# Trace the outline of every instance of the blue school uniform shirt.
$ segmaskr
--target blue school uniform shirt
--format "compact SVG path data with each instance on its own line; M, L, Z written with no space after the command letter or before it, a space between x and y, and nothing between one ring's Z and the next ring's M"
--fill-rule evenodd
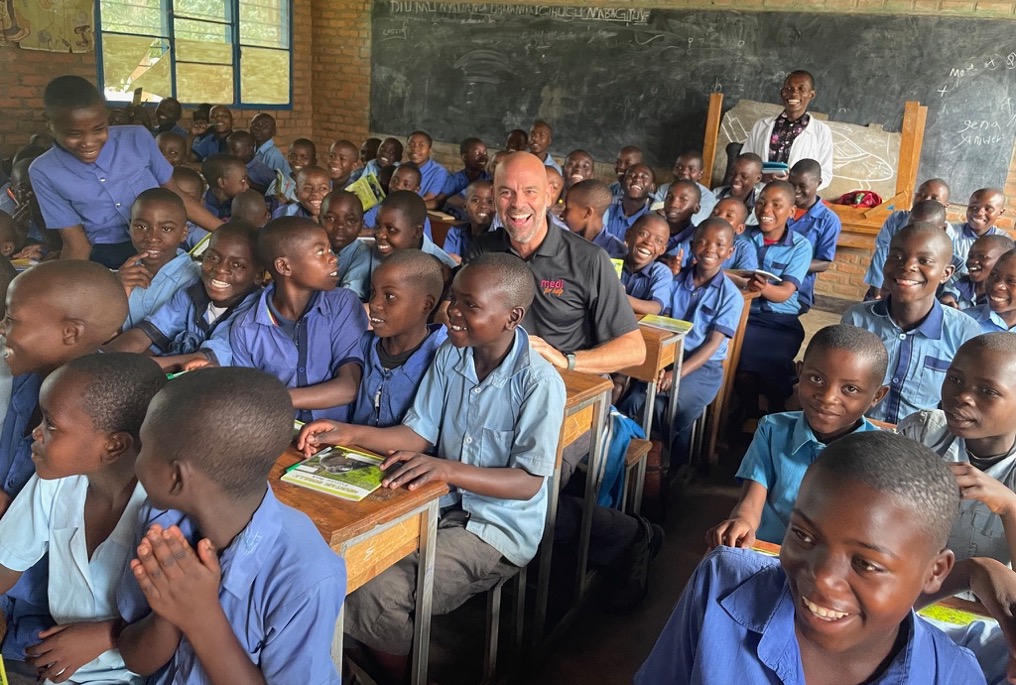
M232 199L227 199L220 201L214 194L210 188L205 192L204 203L209 212L221 219L226 220L230 219L231 211Z
M838 215L822 202L821 198L817 198L815 203L801 218L788 220L787 227L804 236L812 246L812 259L831 262L835 260L837 242L842 228ZM807 311L814 303L814 290L817 273L808 273L799 289L799 296L803 311Z
M952 281L967 273L966 263L972 244L980 237L970 228L969 224L965 223L956 229L952 237L953 255L952 263L955 268ZM994 225L982 235L1009 235L1002 229Z
M31 183L47 227L59 229L82 225L91 245L129 242L128 230L131 207L140 192L168 183L172 177L172 168L162 155L149 131L141 126L116 126L109 129L109 137L95 162L86 164L56 145L33 161L29 170Z
M198 161L202 161L211 155L228 152L228 148L225 137L220 138L211 128L208 131L195 139L192 144L191 151L197 156Z
M688 266L672 279L670 297L664 309L667 316L692 323L692 328L685 337L684 348L686 355L699 348L714 330L721 333L726 337L708 361L722 361L726 356L728 339L734 336L738 328L745 300L737 287L721 270L711 280L696 288L694 281L695 266Z
M254 306L236 321L230 335L234 365L259 369L279 378L290 389L320 384L336 377L341 366L350 362L362 367L363 357L360 340L369 325L363 306L353 292L344 288L314 292L300 320L286 323L270 304L276 288L274 284L264 290ZM336 407L296 411L296 418L305 422L324 418L344 422L348 420L350 404Z
M755 226L746 230L746 234L756 247L760 269L773 273L785 281L791 282L798 287L792 296L782 303L771 302L761 297L752 300L751 312L768 312L798 315L800 308L800 289L807 275L812 257L811 245L804 236L788 228L781 239L772 245L765 245L764 233Z
M620 239L612 234L604 227L591 241L593 244L603 248L612 259L623 259L628 251L627 245Z
M758 685L806 685L800 649L795 630L795 602L779 559L748 550L719 547L708 554L698 565L652 651L635 676L635 685L727 685L735 683ZM899 628L905 643L872 685L985 685L985 679L974 656L911 610Z
M195 283L200 279L201 267L183 250L178 249L176 257L162 267L153 278L148 288L134 287L128 297L129 311L123 330L127 330L139 324L165 303L180 289Z
M371 331L365 333L362 340L362 348L364 360L364 372L353 409L351 423L384 428L400 423L413 402L423 376L430 367L438 348L447 338L447 328L440 324L429 324L428 335L419 348L398 368L388 369L383 366L377 349L382 340Z
M464 192L467 187L472 183L465 168L449 175L442 192L446 196L456 195ZM492 177L485 169L476 180L493 181Z
M760 182L748 193L743 202L745 204L748 214L745 222L747 226L757 225L757 218L754 211L757 200L766 184ZM716 203L722 200L732 196L731 191L729 186L721 186L712 191Z
M377 219L381 205L379 204L373 207L364 214L363 221L363 227L370 229L376 229L377 225ZM431 224L429 216L425 218L423 230L425 236L429 239L433 239Z
M403 423L424 439L437 447L437 454L443 458L485 468L520 468L545 480L537 492L530 500L509 500L481 495L456 488L441 501L442 506L460 505L470 516L465 528L500 552L514 565L523 566L534 557L544 531L548 500L548 482L554 471L557 444L563 417L565 394L563 381L554 367L531 348L527 332L518 326L509 354L482 382L477 379L472 348L456 348L447 340L438 350L430 369L425 374Z
M965 342L981 333L981 327L974 319L959 311L935 301L929 314L919 326L906 333L890 318L891 296L877 301L858 303L845 312L841 322L869 330L879 336L889 352L889 363L884 382L890 389L885 399L866 413L869 418L897 424L902 418L919 410L936 407L941 399L941 388L947 370L960 346Z
M941 292L940 297L947 294L953 296L956 300L959 309L963 311L971 309L986 303L986 294L978 295L976 291L976 284L970 281L968 273L956 279L951 280L941 288Z
M1010 332L1010 329L1001 316L991 310L990 305L986 303L976 307L963 310L963 313L971 317L980 326L981 332L985 333L1000 332Z
M701 183L695 182L701 194L700 209L690 218L693 224L698 225L711 216L713 208L718 200L712 191ZM673 183L669 182L660 186L653 195L652 199L652 203L661 202L665 201L668 192Z
M269 139L258 148L255 154L255 158L258 159L271 169L281 171L285 178L290 178L292 174L292 170L286 158L274 143L274 139Z
M420 190L419 195L424 196L430 194L441 194L449 177L448 171L441 165L432 159L428 159L420 168L421 177Z
M604 230L622 241L625 239L626 232L635 222L649 211L649 201L645 205L634 214L630 216L625 215L621 200L615 200L608 208L604 225Z
M220 555L221 577L218 600L241 646L269 683L304 683L339 685L340 679L331 658L330 649L338 617L345 595L347 576L343 560L328 547L317 528L306 515L279 502L270 488L266 488L264 498L246 526ZM204 685L211 682L188 639L183 636L169 664L148 680L154 685ZM149 612L143 596L138 590L133 593L118 592L118 605L125 620L136 620ZM128 580L126 569L123 584L137 581Z
M910 212L898 210L891 213L884 222L877 236L871 262L864 278L864 283L877 288L881 288L883 280L883 272L891 239L908 223Z
M454 254L463 257L468 254L471 243L471 238L469 234L470 226L468 223L450 227L446 235L443 250L449 255Z
M624 194L624 190L620 181L614 181L608 185L608 189L610 190L612 196L612 200L615 201L620 200Z
M206 236L210 235L210 232L193 223L188 221L187 223L188 233L185 239L181 244L184 250L188 251L188 252L198 245Z
M153 341L153 346L161 356L190 354L200 352L221 366L233 365L233 356L229 336L230 327L240 316L253 307L260 293L259 288L253 288L237 303L209 323L207 316L211 302L202 282L198 281L189 286L179 290L151 316L137 326Z
M283 205L279 207L273 212L272 216L273 220L282 217L298 217L313 220L312 216L302 205L297 202L289 204Z
M691 244L697 227L690 222L688 226L676 234L672 233L668 239L665 255L672 256L682 255L681 269L691 264L693 257L691 249Z
M189 131L181 126L179 123L175 123L169 129L163 129L159 126L156 126L151 129L151 133L153 137L157 137L162 132L171 132L180 136L186 141L189 135Z
M561 166L554 158L552 154L548 152L546 157L543 161L544 165L555 169L563 175L563 170Z
M758 255L755 245L746 237L742 234L736 234L734 242L734 251L724 262L723 269L734 269L753 270L758 268Z
M337 252L339 277L339 287L347 288L356 294L361 301L367 301L371 287L370 279L371 273L371 248L366 242L357 239Z
M423 240L420 249L423 252L431 255L438 259L443 265L453 270L460 266L446 252L439 247L427 236L423 236ZM374 250L370 250L371 263L370 264L370 274L374 273L373 272L382 261L381 256ZM368 287L370 279L368 275Z
M758 539L778 544L782 542L788 526L791 513L806 471L827 446L816 437L801 411L768 414L760 420L750 445L736 474L738 481L751 480L768 489L759 527L754 534ZM859 433L880 430L863 416L861 423L852 433Z
M658 302L665 311L670 299L671 285L674 277L668 266L655 261L637 271L631 271L626 263L622 268L621 281L627 295L640 300L652 300Z
M276 175L274 170L255 156L246 165L248 180L257 185L267 188L272 185L276 179Z

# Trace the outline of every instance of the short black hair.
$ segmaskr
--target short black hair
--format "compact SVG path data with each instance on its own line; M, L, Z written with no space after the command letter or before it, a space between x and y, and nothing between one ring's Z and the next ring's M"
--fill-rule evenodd
M832 350L841 350L850 352L867 361L871 370L871 377L880 384L885 377L889 361L887 349L880 338L868 330L845 324L837 324L822 328L813 336L804 353L804 359L821 351Z
M393 209L402 213L412 225L423 227L427 217L427 210L423 199L416 193L406 190L397 190L390 193L381 203L381 210L388 209Z
M314 157L316 157L316 147L315 143L311 140L307 138L298 138L293 140L290 144L290 149L297 146L305 147L310 148Z
M55 326L67 321L79 321L85 324L86 339L97 346L109 341L119 330L128 315L128 301L123 287L115 273L94 261L62 259L45 261L19 274L12 283L10 287L22 292L26 291L39 300L44 299L55 308L61 317L60 321L46 321L44 325Z
M435 306L440 299L445 287L444 274L440 261L435 257L418 249L408 249L394 252L374 269L374 273L381 269L399 269L400 277L413 284L426 295L431 295L435 300Z
M1006 253L1012 250L1016 245L1013 240L1009 235L998 233L1000 234L989 234L981 236L975 240L971 247L976 244L980 244L985 246L989 249L997 248Z
M805 158L800 160L794 164L789 173L794 174L801 174L811 176L819 180L822 178L822 173L821 166L817 160Z
M684 151L678 155L678 160L682 158L696 160L701 163L704 163L703 155L701 151L696 149L690 149Z
M302 176L305 180L307 176L314 174L322 176L330 181L330 176L329 171L322 167L313 165L307 165L296 172L295 179L298 186Z
M969 353L977 349L986 349L1001 352L1011 356L1016 360L1016 333L1004 331L996 331L998 332L985 333L977 336L965 342L957 351L957 355L961 352L965 351ZM1016 253L1012 253L1015 257Z
M481 178L469 184L464 191L466 199L467 198L481 188L493 189L493 185L492 181Z
M226 141L228 145L231 142L236 142L241 143L245 142L255 146L255 140L253 136L249 131L243 130L234 130L227 136Z
M55 110L62 109L70 110L86 108L98 105L105 106L105 99L95 85L80 76L64 75L52 79L47 85L44 91L43 100L44 108L47 115L52 116Z
M935 200L923 200L912 207L909 217L911 222L930 222L937 225L940 228L946 221L946 208L939 202Z
M796 192L792 184L787 181L781 180L772 180L763 187L763 192L771 188L775 189L785 194L789 199L791 203L795 203Z
M416 130L411 133L407 139L416 136L422 136L427 140L428 146L433 146L433 140L431 136L427 132L420 130Z
M546 127L549 131L553 132L553 127L546 121L542 119L538 119L533 122L531 129L539 126Z
M176 192L160 187L155 187L144 191L137 196L132 206L131 211L145 203L159 203L170 206L172 209L183 217L183 221L186 221L186 206L183 200Z
M256 227L266 219L264 219L267 209L267 205L265 196L254 190L249 189L240 193L233 198L231 202L231 216L248 222L252 224Z
M487 252L477 256L460 268L459 273L469 270L485 269L490 272L489 286L499 289L505 296L505 300L509 307L522 307L528 311L535 297L536 292L535 277L529 266L517 256L507 253Z
M764 163L763 159L758 154L751 152L746 152L738 155L734 162L747 162L759 166L760 171Z
M258 249L258 243L259 231L251 224L239 218L232 218L221 224L209 237L209 247L213 241L228 237L236 237L246 242L249 249L252 261L255 268L266 266L260 257Z
M694 192L699 201L701 201L701 190L696 182L690 179L679 179L672 182L670 189L674 190L681 187L685 187L691 190L694 190Z
M393 137L389 137L384 139L384 141L380 144L383 145L389 143L393 143L395 147L396 153L396 159L393 161L397 162L401 161L404 151L403 143L397 138Z
M943 230L941 225L925 221L916 221L912 220L891 238L890 245L890 249L894 245L913 235L917 235L922 236L925 240L936 241L948 248L948 252L947 259L951 261L953 254L953 246L948 234Z
M417 178L417 185L422 184L422 174L418 166L415 163L407 162L400 165L393 170L392 175L401 172L410 172L415 174Z
M201 188L203 192L206 185L205 180L197 171L185 166L178 166L173 168L172 174L174 181L178 182L183 179L194 182Z
M589 207L600 214L607 210L613 199L609 186L599 179L587 179L574 184L568 191L567 202L578 203L582 206Z
M213 104L208 103L200 103L194 110L191 117L195 120L199 120L208 121Z
M709 217L700 223L695 229L693 233L693 239L696 238L707 230L713 228L717 228L721 230L729 231L731 246L736 238L736 234L731 224L726 220L720 217Z
M595 165L595 160L593 156L587 151L583 149L576 149L569 152L565 157L565 161L574 157L580 156L588 158Z
M807 78L809 82L811 88L814 89L815 83L814 76L810 72L803 70L795 70L787 75L783 82L785 82L792 77L797 76L802 76Z
M819 456L808 471L820 470L839 481L851 479L889 496L912 509L914 523L922 527L926 535L940 549L945 547L959 508L960 500L959 487L944 459L927 447L907 437L886 431L866 431L847 435L831 443ZM867 506L865 502L857 502L858 508ZM849 517L849 512L844 512L842 516Z
M22 147L17 151L12 159L12 165L25 160L30 161L43 154L48 149L41 146L29 144Z
M467 154L475 145L479 144L483 144L483 142L480 138L474 137L469 137L461 141L459 148L460 155Z
M331 148L336 149L341 148L345 148L354 152L358 156L359 152L359 148L351 141L347 139L338 139L332 143Z
M156 137L156 142L168 142L170 141L177 142L186 149L186 139L182 136L172 131L161 131Z
M278 276L274 266L275 260L281 257L290 257L296 246L310 234L319 231L325 232L320 225L308 218L294 216L278 217L270 221L256 233L256 252L261 263L271 272L274 278Z
M341 199L352 202L361 219L364 215L362 201L352 192L342 189L334 189L322 199L321 211L322 215L329 209L334 202Z
M208 156L202 163L201 172L208 184L214 186L218 181L226 176L231 170L238 169L246 171L246 164L239 158L231 154L225 153L219 153Z
M237 367L200 368L177 377L158 393L146 419L150 433L164 459L189 462L227 493L236 497L243 497L263 489L272 466L291 441L293 426L293 408L286 386L276 378L258 370Z
M91 418L93 427L108 434L119 432L128 433L138 443L140 429L152 398L167 384L166 374L152 358L144 355L120 352L86 354L71 360L53 374L46 382L56 382L69 371L87 376L90 380L84 389L80 406Z
M650 165L643 162L639 162L629 166L625 171L625 177L630 174L634 173L634 170L640 167L644 168L649 171L653 183L655 184L656 180L656 174L654 169ZM699 189L700 198L701 200L701 192ZM698 187L696 183L694 187ZM687 180L691 179L684 179Z

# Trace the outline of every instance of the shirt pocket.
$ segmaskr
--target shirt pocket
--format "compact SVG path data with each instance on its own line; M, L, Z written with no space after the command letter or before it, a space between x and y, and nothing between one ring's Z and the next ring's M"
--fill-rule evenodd
M479 462L478 466L492 468L501 468L509 466L509 457L513 444L514 430L497 430L484 427L481 431L480 439Z
M771 269L777 275L781 275L787 268L790 262L783 262L773 261L770 265Z
M920 408L932 409L937 407L941 398L941 387L946 373L951 363L949 359L943 359L930 355L925 355L923 359L918 365L916 372L916 378L904 380L904 393L907 385L915 388L917 394L912 398Z

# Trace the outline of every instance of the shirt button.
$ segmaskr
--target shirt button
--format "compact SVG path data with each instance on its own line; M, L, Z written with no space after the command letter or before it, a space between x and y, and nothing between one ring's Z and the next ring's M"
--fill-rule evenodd
M117 202L116 204L115 202L115 207L119 208L120 206L121 208L121 203Z
M907 335L902 333L898 336L900 340L905 340Z
M99 181L103 183L106 182L106 178L100 178Z
M305 367L299 367L298 370L301 373L305 372Z
M894 384L898 384L900 382L899 378L893 378L891 382Z
M472 440L472 438L468 436L466 436L463 441L465 445L466 444L471 444Z
M475 394L479 394L481 391L479 387L475 388L471 391Z

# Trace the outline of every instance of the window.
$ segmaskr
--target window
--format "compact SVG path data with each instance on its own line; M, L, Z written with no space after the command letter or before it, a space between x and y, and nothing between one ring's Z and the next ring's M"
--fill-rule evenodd
M235 106L287 106L291 104L291 0L99 0L99 76L108 100L129 101L139 86L155 100L172 95L185 104L207 103Z

